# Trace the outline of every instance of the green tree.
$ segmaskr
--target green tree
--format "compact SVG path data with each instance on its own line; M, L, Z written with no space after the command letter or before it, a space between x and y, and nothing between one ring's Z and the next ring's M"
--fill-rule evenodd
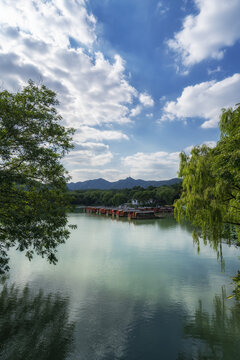
M61 158L71 147L71 139L74 129L66 129L59 124L62 119L55 108L58 104L55 93L43 85L37 86L30 80L28 85L17 93L11 93L7 91L0 92L0 200L1 204L0 211L0 272L8 271L8 251L12 246L25 253L30 260L35 252L53 263L57 261L55 254L57 246L65 241L69 234L66 214L68 199L66 189L67 174L61 162Z
M123 194L125 193L121 191L121 192L116 193L112 198L112 202L114 206L118 206L124 204L128 200L125 194Z
M176 191L175 190L172 186L162 186L158 188L157 191L156 195L159 203L164 205L168 205L173 203L173 201L175 194Z
M102 203L105 205L111 205L113 204L112 199L115 194L114 195L114 191L110 191L112 190L108 191L104 191L102 194Z
M175 214L178 220L186 218L201 229L201 234L204 239L210 239L216 248L224 236L230 241L232 231L236 231L240 242L240 135L240 105L235 110L231 109L223 110L220 122L220 130L221 134L220 139L213 150L205 145L193 148L191 152L191 157L181 152L179 176L183 178L181 198L175 202Z
M234 244L240 245L240 105L234 109L223 109L219 124L220 132L220 139L214 148L212 149L204 145L193 148L189 157L183 152L180 156L180 163L179 176L183 179L182 186L182 193L180 199L175 202L175 215L179 222L185 218L189 220L195 225L197 230L193 232L195 242L199 245L199 237L203 238L204 242L209 241L221 259L223 265L221 242L223 238L230 244L234 241ZM240 301L240 272L233 279L236 284L235 295Z

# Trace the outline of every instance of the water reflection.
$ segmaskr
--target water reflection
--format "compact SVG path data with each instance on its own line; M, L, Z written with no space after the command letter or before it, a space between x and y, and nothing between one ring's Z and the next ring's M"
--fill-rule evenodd
M169 229L170 227L174 227L178 226L174 217L172 214L168 214L163 218L149 219L143 220L145 219L138 219L136 220L132 219L130 220L127 218L122 217L118 218L113 218L110 216L91 214L84 214L87 218L92 218L98 221L104 221L129 224L129 226L146 227L146 226L151 227L158 227L161 229ZM181 224L181 228L191 233L193 232L194 228L189 222L185 221L184 220Z
M44 295L43 291L38 291L35 295L26 285L22 290L14 285L9 286L4 284L0 293L0 359L3 360L55 360L53 359L62 360L66 359L72 345L74 326L73 322L69 322L68 307L68 300L60 296L60 294L52 294Z
M0 312L1 319L10 319L10 325L0 333L4 347L8 351L5 356L0 346L0 359L27 360L31 359L98 360L116 359L127 360L163 360L189 359L198 359L197 354L201 350L202 358L206 358L205 341L186 333L183 340L184 320L191 325L195 324L195 309L199 310L198 299L203 299L205 313L208 312L210 321L214 307L212 300L223 284L227 287L228 296L232 290L230 285L231 277L238 267L237 250L223 245L227 261L225 274L220 272L213 249L204 246L199 256L192 244L191 230L186 226L178 225L173 218L143 221L135 225L131 222L81 214L70 215L70 221L78 225L78 229L72 233L68 242L60 247L58 255L59 261L57 266L51 266L40 258L34 258L30 264L22 254L12 254L10 280L23 289L25 284L29 283L29 289L23 291L7 287L6 303L12 301L10 310L0 302L0 307L8 309ZM14 351L10 352L11 347L21 349L22 357L11 357ZM51 295L49 300L51 304L47 310L46 295L50 292L62 295ZM29 320L36 337L26 328ZM42 295L32 291L39 288L44 289ZM32 305L35 300L37 306L36 315ZM70 316L74 321L74 329L69 320ZM59 315L54 313L54 308L58 308ZM227 333L228 329L222 327L220 330ZM58 304L54 305L55 298L59 299ZM1 334L9 334L9 340ZM19 315L15 317L15 306ZM34 348L40 349L37 355ZM203 345L195 346L195 342ZM56 333L59 328L62 333ZM50 315L44 316L45 311ZM28 294L24 298L24 291ZM66 294L70 301L66 301Z
M239 358L240 350L240 303L235 303L230 309L226 296L226 292L223 287L221 296L216 295L213 302L214 306L212 313L205 311L201 300L199 303L194 315L191 320L186 319L184 329L184 337L185 335L188 350L186 354L180 353L177 360L197 359L196 360L208 359L221 360L235 360Z
M72 355L71 360L78 359L80 355L83 360L106 360L119 359L123 360L170 359L176 359L181 340L180 336L182 323L181 318L184 311L181 305L171 307L167 312L165 306L149 301L145 301L130 297L126 294L120 294L117 292L107 291L107 288L91 293L91 301L87 302L76 326L76 344L75 353Z

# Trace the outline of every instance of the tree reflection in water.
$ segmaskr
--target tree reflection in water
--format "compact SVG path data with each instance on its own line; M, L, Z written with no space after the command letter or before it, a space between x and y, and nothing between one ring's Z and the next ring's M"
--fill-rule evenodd
M191 321L186 321L184 328L184 336L189 340L187 354L182 353L178 355L178 360L204 360L202 359L211 360L234 360L239 359L240 349L240 303L235 303L230 309L227 305L226 293L224 289L222 289L222 296L215 296L214 301L214 310L213 314L209 314L207 311L204 311L201 300L199 301L199 305ZM191 354L188 353L191 348Z
M72 344L74 327L73 323L69 321L68 308L68 300L62 297L58 294L50 294L45 296L41 290L36 294L32 293L26 285L23 290L19 289L13 285L11 286L4 285L0 294L0 360L10 360L61 360L65 360Z

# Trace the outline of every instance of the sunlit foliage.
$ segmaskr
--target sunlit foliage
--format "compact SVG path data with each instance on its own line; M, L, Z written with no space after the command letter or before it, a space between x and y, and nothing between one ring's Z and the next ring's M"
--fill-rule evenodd
M179 222L184 219L190 220L192 224L196 226L194 234L194 241L198 243L201 236L204 241L208 241L218 253L222 260L222 254L221 243L223 239L230 244L240 245L240 105L234 109L223 110L221 116L219 125L220 131L220 139L214 148L210 148L205 145L194 147L189 156L183 152L180 156L180 164L179 175L182 179L182 193L180 199L175 202L175 216ZM239 284L236 290L239 294ZM235 277L235 282L237 282L237 277Z
M27 86L15 94L5 91L0 92L0 227L0 272L8 271L8 251L12 246L25 253L30 260L35 252L42 256L46 256L49 261L53 263L57 261L55 254L57 245L64 242L68 235L66 212L67 201L66 188L67 175L60 161L63 156L71 147L71 137L73 133L72 129L67 130L59 124L62 120L56 109L58 103L55 93L43 85L37 86L30 80Z

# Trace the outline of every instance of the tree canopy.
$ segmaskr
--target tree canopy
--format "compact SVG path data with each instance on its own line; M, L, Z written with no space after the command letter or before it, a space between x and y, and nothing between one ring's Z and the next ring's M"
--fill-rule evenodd
M160 187L156 187L150 186L145 189L141 187L135 187L131 189L109 190L80 190L70 191L71 197L71 203L74 205L84 205L88 206L93 205L118 206L124 203L130 203L134 200L140 205L148 206L169 205L173 204L173 200L180 198L181 188L181 183L177 183L169 186L164 185Z
M190 157L183 152L180 156L180 164L179 175L183 180L182 185L183 189L181 197L175 204L175 214L178 220L186 218L201 229L201 234L203 238L213 240L217 245L222 237L226 237L231 240L230 231L235 230L240 242L240 137L240 105L235 110L230 109L222 111L219 127L221 132L220 139L214 148L210 148L205 145L193 147Z
M58 102L55 93L43 85L37 85L30 81L28 85L16 94L5 91L0 92L0 200L1 204L0 211L0 271L3 272L9 269L8 264L8 250L12 247L16 247L19 251L24 251L30 260L35 252L53 263L57 261L55 254L57 245L64 242L69 234L66 213L68 198L66 194L66 183L68 176L61 162L61 158L72 147L71 140L74 129L66 129L60 123L62 119L56 109Z
M194 147L189 156L183 152L180 156L180 162L179 177L183 178L182 187L182 193L180 199L175 202L175 215L179 222L183 219L188 219L195 225L197 230L194 234L194 238L199 244L199 237L203 237L204 241L209 241L220 257L222 257L221 244L222 238L230 244L233 243L240 245L240 107L239 105L234 109L223 109L219 124L220 134L220 139L214 148L210 148L205 145ZM236 284L235 294L240 300L240 271L237 276L233 278Z

